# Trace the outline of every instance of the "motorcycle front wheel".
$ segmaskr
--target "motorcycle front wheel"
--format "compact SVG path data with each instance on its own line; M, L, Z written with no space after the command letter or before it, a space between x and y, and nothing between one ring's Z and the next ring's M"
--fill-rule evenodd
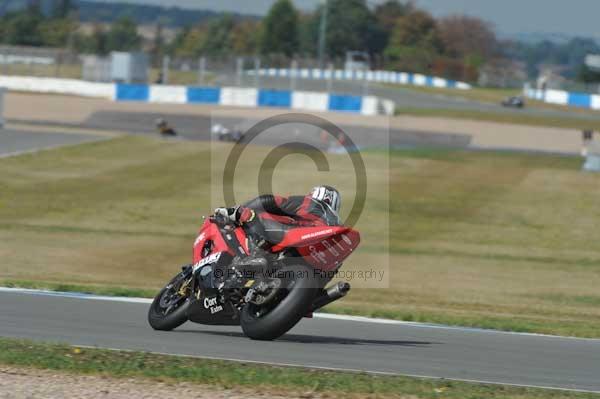
M187 311L189 303L184 284L189 284L191 277L191 270L187 268L172 279L157 295L154 299L150 307L148 314L148 321L151 327L156 330L169 331L178 327L188 320Z
M240 324L245 335L254 340L273 340L283 335L292 328L305 316L310 312L314 300L322 287L320 279L314 276L314 269L306 265L298 264L283 267L278 274L291 277L285 278L281 296L283 296L271 310L249 303L242 308L240 318Z

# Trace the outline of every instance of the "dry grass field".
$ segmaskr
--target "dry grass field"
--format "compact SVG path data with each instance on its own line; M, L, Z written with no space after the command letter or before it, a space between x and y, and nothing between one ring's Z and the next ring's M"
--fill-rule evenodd
M357 228L362 232L363 244L347 264L349 270L374 266L386 271L385 288L356 289L342 301L329 307L329 311L512 330L595 337L600 337L600 232L597 221L600 216L600 176L579 172L580 158L495 152L470 152L439 150L404 150L386 154L376 151L364 153L370 187L365 211ZM228 151L227 144L211 149L209 143L170 141L140 137L123 137L105 141L0 160L0 280L10 283L56 286L62 283L157 290L182 264L189 263L193 241L203 215L211 211L219 185L210 179L210 164L219 164ZM275 171L275 190L286 193L307 191L320 177L309 159L294 155L283 159ZM249 164L237 175L236 188L240 200L251 194L256 181L253 174L268 149L257 147L248 150ZM347 160L342 156L331 160L349 209L354 186L352 169L342 167ZM391 182L388 202L385 188L388 174Z

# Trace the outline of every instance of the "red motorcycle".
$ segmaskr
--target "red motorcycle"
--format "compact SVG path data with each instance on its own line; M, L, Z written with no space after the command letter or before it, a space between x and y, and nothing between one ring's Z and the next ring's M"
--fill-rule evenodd
M246 257L254 251L253 240L248 238L243 228L213 215L205 221L193 246L193 264L185 266L156 296L149 310L148 321L155 330L172 330L187 321L212 325L241 325L243 331L249 338L259 340L274 340L293 328L303 317L310 317L314 311L346 295L350 289L350 284L341 282L326 288L326 284L333 278L345 259L353 252L360 242L360 234L351 228L337 225L301 227L277 223L278 229L268 228L272 245L265 255L266 262L259 264L245 264ZM270 215L272 220L277 220L278 215Z

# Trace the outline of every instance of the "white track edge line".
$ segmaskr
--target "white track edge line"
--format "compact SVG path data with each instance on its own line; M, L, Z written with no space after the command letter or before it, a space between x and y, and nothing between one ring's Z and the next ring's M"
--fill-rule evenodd
M74 143L68 143L52 145L45 147L40 147L26 150L22 150L1 154L0 155L0 159L20 156L23 155L29 155L47 151L70 147L74 147L79 145L98 142L102 141L106 141L114 138L113 136L109 136L103 137L90 135L90 140L84 140L80 142Z
M315 318L324 319L380 324L404 326L409 326L418 328L439 329L469 332L475 332L491 334L498 334L546 338L575 340L600 342L600 338L591 338L553 335L547 334L522 332L506 331L473 327L466 327L398 320L375 318L318 312L313 314ZM107 296L74 292L66 292L36 289L13 288L0 286L0 292L29 294L36 295L42 295L78 299L132 303L137 303L150 304L153 299L146 298Z

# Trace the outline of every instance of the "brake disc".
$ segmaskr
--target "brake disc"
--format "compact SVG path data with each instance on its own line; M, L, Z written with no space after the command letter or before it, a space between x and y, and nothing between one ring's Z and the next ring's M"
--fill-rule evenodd
M277 295L281 287L282 283L280 279L276 278L268 281L262 281L257 284L250 289L247 296L246 301L259 306L262 306L272 301Z

